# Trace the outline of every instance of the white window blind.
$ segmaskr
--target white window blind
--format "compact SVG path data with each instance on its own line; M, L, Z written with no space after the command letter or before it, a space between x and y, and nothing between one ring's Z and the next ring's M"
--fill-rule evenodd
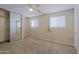
M18 28L21 28L21 22L19 20L17 23Z
M39 26L39 20L37 19L31 19L31 28L34 28Z
M65 27L65 16L60 16L56 17L50 17L49 22L49 26L50 28L57 27Z

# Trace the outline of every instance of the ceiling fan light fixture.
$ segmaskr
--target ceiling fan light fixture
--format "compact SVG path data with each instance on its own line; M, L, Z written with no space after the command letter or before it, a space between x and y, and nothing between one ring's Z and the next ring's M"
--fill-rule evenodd
M31 12L35 10L33 8L29 8L30 13Z

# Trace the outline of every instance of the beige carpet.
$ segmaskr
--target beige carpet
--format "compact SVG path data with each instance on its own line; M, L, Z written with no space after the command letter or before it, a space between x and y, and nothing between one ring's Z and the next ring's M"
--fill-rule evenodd
M0 46L0 51L3 51L1 52L0 53L15 53L13 54L18 53L32 54L75 54L76 52L75 48L72 46L65 45L54 42L50 42L43 40L31 38L25 38L27 39L17 41L15 42L8 43L2 44Z

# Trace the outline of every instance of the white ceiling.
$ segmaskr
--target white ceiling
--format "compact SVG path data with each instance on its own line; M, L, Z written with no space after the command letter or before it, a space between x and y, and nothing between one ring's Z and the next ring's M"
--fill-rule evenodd
M0 8L3 8L13 12L16 12L24 15L25 16L29 17L36 16L40 15L44 13L51 13L60 11L69 9L74 8L75 5L71 4L38 4L40 5L39 9L40 11L41 9L42 13L36 12L37 11L29 12L28 9L27 4L0 4Z

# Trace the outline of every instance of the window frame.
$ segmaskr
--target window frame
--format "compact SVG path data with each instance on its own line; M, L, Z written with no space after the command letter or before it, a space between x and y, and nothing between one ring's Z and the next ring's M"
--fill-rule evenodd
M31 18L30 21L30 26L31 30L39 27L39 19L35 18ZM31 25L31 21L34 20L38 20L38 24L37 27L32 27Z
M60 16L49 16L48 21L48 31L52 30L53 29L60 28L64 28L66 27L66 15L62 15ZM65 23L64 27L63 26L61 27L60 26L56 27L51 27L50 29L50 18L53 17L51 18L58 17L63 17L64 16L65 18Z

